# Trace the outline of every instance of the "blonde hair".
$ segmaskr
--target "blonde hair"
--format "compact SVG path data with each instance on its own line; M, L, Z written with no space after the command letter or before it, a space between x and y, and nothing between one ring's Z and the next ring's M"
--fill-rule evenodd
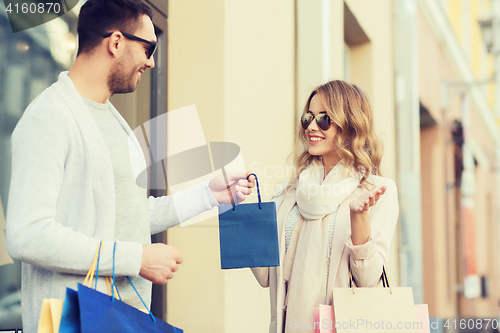
M370 174L379 174L379 170L383 148L374 130L372 110L368 94L360 87L338 79L319 86L312 91L303 110L305 114L308 110L313 96L318 95L333 125L337 127L337 132L334 142L334 147L339 159L348 162L344 166L358 171L358 175L360 179L360 184L367 188L367 179ZM300 122L297 127L297 134L294 148L290 156L294 167L294 173L291 178L287 190L295 183L301 173L309 164L319 162L320 157L308 154L308 139Z

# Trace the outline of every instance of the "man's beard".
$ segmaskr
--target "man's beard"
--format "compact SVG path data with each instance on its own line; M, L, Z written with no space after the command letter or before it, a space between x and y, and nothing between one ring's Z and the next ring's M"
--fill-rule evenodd
M112 94L123 94L132 92L136 90L137 86L137 82L135 82L134 77L137 72L133 66L133 61L130 52L127 52L122 59L116 65L110 72L108 76L108 87Z

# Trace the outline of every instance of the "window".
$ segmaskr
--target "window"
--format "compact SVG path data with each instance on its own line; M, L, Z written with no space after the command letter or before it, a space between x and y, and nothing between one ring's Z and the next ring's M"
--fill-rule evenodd
M56 80L60 72L68 69L74 58L76 51L76 16L70 13L40 26L19 32L13 34L6 13L3 1L0 5L0 39L2 43L0 50L0 201L5 213L9 189L11 161L11 134L26 108L35 97ZM15 261L14 263L0 266L0 329L18 329L22 328L21 319L21 302L20 297L21 275L21 262ZM0 244L4 248L5 244Z

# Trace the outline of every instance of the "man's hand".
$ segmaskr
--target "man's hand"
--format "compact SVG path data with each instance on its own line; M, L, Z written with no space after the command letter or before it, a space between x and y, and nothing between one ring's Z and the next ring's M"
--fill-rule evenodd
M239 199L238 202L244 201L247 195L251 194L251 190L255 185L255 176L251 175L249 180L246 179L250 173L247 174L238 172L226 172L228 183L227 185L223 175L220 175L212 179L209 184L209 187L219 204L231 204L232 202L228 189L230 188L233 199L235 196Z
M179 251L177 251L174 247L160 243L154 243L156 244L143 245L143 252L141 268L139 275L148 280L156 284L166 284L169 279L173 278L174 274L178 268L178 264L182 264L183 259Z

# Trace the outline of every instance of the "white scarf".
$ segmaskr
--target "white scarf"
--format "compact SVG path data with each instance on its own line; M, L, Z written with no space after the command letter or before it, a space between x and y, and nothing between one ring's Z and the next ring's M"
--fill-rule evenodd
M315 163L311 165L300 174L297 191L297 204L300 212L305 220L314 220L321 219L327 215L335 212L342 201L354 191L359 184L359 179L356 178L348 168L344 169L344 163L339 161L328 174L324 180L324 166Z
M291 319L295 322L314 322L314 307L326 303L326 287L327 275L325 261L328 257L328 229L331 218L330 214L338 210L339 205L354 191L359 184L359 180L351 174L346 174L343 163L339 162L330 172L322 182L324 171L322 164L315 164L310 166L300 174L296 197L297 204L302 217L296 222L284 262L284 279L288 282L287 303L286 324L285 333L295 332L290 326ZM305 330L300 332L314 332L314 330Z

